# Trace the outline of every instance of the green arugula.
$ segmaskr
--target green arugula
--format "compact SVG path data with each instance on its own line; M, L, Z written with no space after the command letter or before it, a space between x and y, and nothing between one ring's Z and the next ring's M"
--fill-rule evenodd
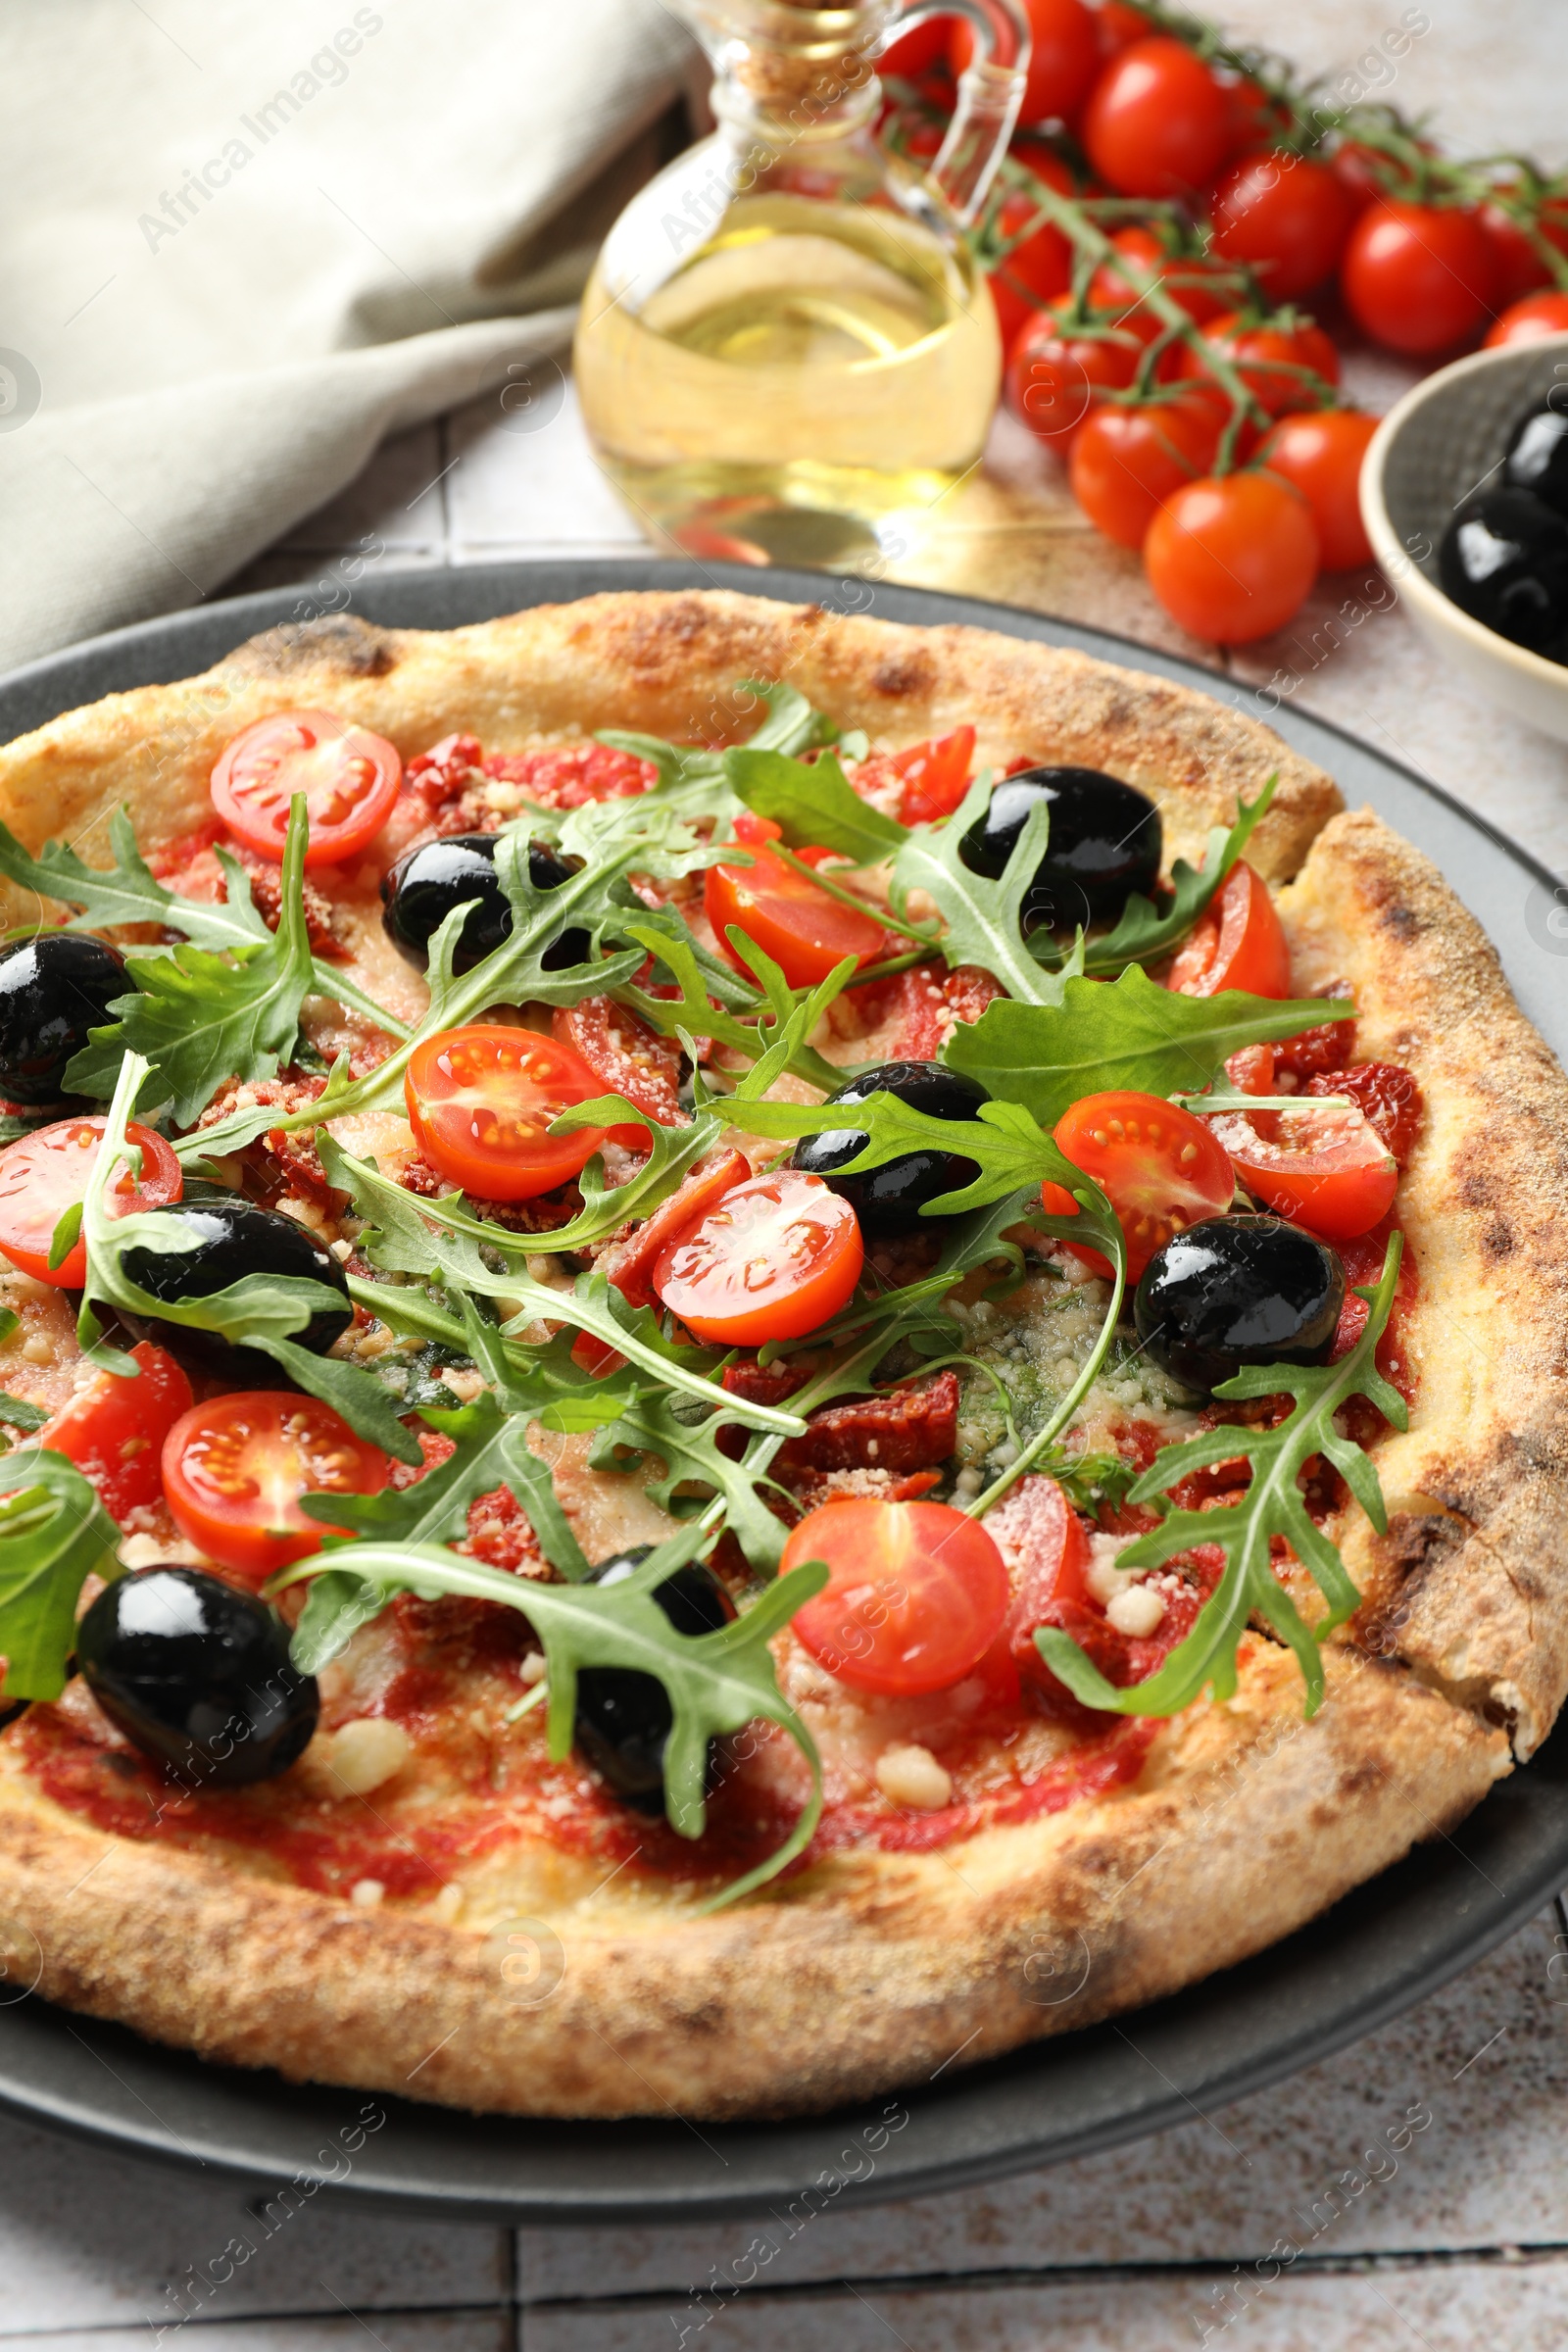
M653 1674L668 1694L673 1721L663 1759L666 1814L677 1834L696 1839L706 1827L705 1788L709 1744L761 1717L777 1724L797 1742L812 1771L812 1795L791 1834L771 1856L708 1901L710 1911L734 1901L775 1877L808 1842L821 1809L821 1764L808 1729L778 1689L769 1641L829 1577L823 1562L805 1563L777 1582L728 1626L697 1638L678 1633L653 1597L654 1590L698 1549L702 1531L693 1528L659 1548L627 1580L608 1587L594 1584L548 1585L511 1575L430 1544L355 1543L299 1562L272 1582L270 1592L307 1580L314 1586L294 1636L293 1652L301 1671L315 1673L400 1589L430 1598L449 1592L497 1602L524 1614L543 1643L548 1670L548 1753L557 1761L570 1752L578 1672L587 1667L612 1667Z
M1043 1127L1052 1128L1073 1102L1109 1089L1128 1089L1160 1097L1200 1091L1240 1047L1298 1034L1326 1015L1324 1000L1277 1001L1227 990L1211 997L1193 997L1161 988L1134 963L1112 984L1070 975L1058 979L1058 1001L1049 1004L995 1000L974 1023L957 1023L941 1056L946 1065L979 1081L995 1098L1025 1106Z
M792 990L776 962L733 925L729 938L750 964L760 982L756 1020L744 1020L726 1006L714 1006L691 940L681 943L642 922L628 927L628 936L660 956L681 994L676 999L657 997L627 984L612 992L661 1035L678 1037L695 1063L694 1037L707 1035L760 1066L743 1085L747 1100L759 1095L786 1070L829 1092L844 1084L848 1072L822 1057L808 1042L819 1019L857 974L854 959L847 956L814 990Z
M752 745L725 754L725 773L735 793L755 814L777 822L789 847L824 847L852 858L858 864L873 864L885 859L908 839L909 829L864 801L851 786L835 757L825 752L812 763Z
M74 1646L76 1608L84 1579L93 1573L112 1581L122 1573L116 1554L120 1534L88 1480L63 1454L26 1446L0 1459L0 1658L4 1658L3 1699L56 1700L65 1687L67 1662Z
M0 1390L0 1423L24 1433L30 1433L45 1426L51 1417L47 1410Z
M738 803L727 772L728 749L676 746L658 737L618 729L598 732L596 741L653 763L660 773L656 792L677 804L686 817L731 820ZM736 695L750 696L765 705L767 714L744 749L792 755L840 741L839 729L793 686L742 681L733 690Z
M1278 776L1270 775L1252 804L1241 803L1235 824L1210 830L1201 866L1196 870L1185 860L1177 858L1172 870L1170 899L1159 906L1141 894L1132 893L1110 933L1085 941L1083 969L1088 973L1117 972L1129 964L1152 961L1174 951L1195 927L1240 858L1274 797ZM1030 947L1045 960L1056 961L1048 931L1033 933Z
M881 1091L853 1105L853 1130L866 1133L866 1145L837 1172L848 1175L873 1169L908 1152L937 1151L977 1162L977 1177L927 1204L921 1216L950 1216L983 1208L1032 1187L1037 1200L1039 1184L1050 1179L1075 1192L1090 1182L1020 1103L995 1100L979 1106L974 1121L938 1119ZM732 1123L768 1138L789 1139L846 1128L849 1114L843 1106L750 1101L738 1104L728 1101L713 1103L716 1114ZM1038 1215L1033 1221L1050 1230L1051 1220Z
M778 1569L787 1531L758 1491L764 1481L760 1453L769 1459L782 1440L760 1438L741 1461L724 1454L718 1444L721 1427L735 1415L719 1410L698 1420L666 1394L644 1391L629 1408L600 1433L588 1457L592 1469L622 1470L626 1466L619 1456L626 1451L653 1454L663 1464L662 1476L648 1483L646 1493L661 1508L675 1517L711 1512L711 1500L678 1497L676 1487L698 1482L723 1498L726 1524L755 1569L771 1574Z
M934 902L947 927L941 949L950 966L974 965L990 972L1013 998L1026 1004L1059 1004L1061 975L1045 971L1027 947L1022 932L1022 906L1048 846L1050 807L1043 799L1031 810L1000 879L994 880L969 870L959 856L965 833L983 816L992 789L992 771L980 772L956 813L942 827L918 827L906 836L894 862L890 897L898 919L912 922L907 906L909 892L920 889Z
M1244 1369L1213 1392L1219 1398L1238 1401L1285 1392L1296 1400L1291 1414L1275 1428L1231 1423L1164 1448L1128 1493L1129 1502L1153 1502L1164 1514L1158 1527L1140 1537L1118 1556L1121 1569L1158 1568L1200 1544L1217 1544L1226 1556L1224 1573L1189 1634L1151 1679L1123 1690L1109 1684L1065 1633L1042 1628L1035 1638L1045 1662L1081 1701L1100 1710L1163 1717L1180 1712L1208 1686L1221 1702L1237 1690L1237 1645L1254 1610L1291 1645L1302 1670L1309 1718L1322 1702L1326 1686L1318 1640L1348 1620L1361 1598L1333 1544L1311 1520L1299 1481L1309 1460L1320 1453L1336 1467L1379 1535L1386 1531L1386 1511L1376 1467L1361 1447L1340 1433L1333 1416L1356 1395L1369 1399L1398 1431L1408 1426L1404 1401L1376 1369L1375 1351L1394 1300L1403 1236L1393 1234L1379 1284L1355 1291L1368 1303L1368 1319L1355 1346L1340 1362L1322 1367L1266 1366ZM1167 1491L1195 1471L1240 1455L1249 1459L1251 1480L1240 1502L1211 1510L1176 1509L1166 1499ZM1273 1570L1270 1539L1284 1536L1330 1604L1317 1629L1309 1629Z

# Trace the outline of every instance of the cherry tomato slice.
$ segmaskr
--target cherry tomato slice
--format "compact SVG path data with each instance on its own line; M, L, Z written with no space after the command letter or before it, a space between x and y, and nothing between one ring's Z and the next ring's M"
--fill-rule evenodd
M906 825L935 820L951 814L961 803L969 785L976 736L975 727L966 723L944 737L920 743L893 755L890 763L903 782L899 818Z
M679 1101L681 1050L676 1040L661 1037L633 1011L608 997L589 997L571 1006L556 1007L552 1014L553 1038L576 1054L600 1078L600 1092L620 1094L662 1125L686 1124ZM609 1130L612 1140L634 1150L647 1148L647 1131L639 1125L625 1125Z
M792 987L810 986L825 978L847 955L862 965L878 960L887 951L887 933L868 911L864 916L848 907L779 859L767 845L780 837L780 828L770 820L744 816L737 825L737 837L756 861L749 865L721 863L708 869L705 881L705 907L721 952L736 969L752 976L727 938L728 926L735 926L772 957Z
M1047 1672L1033 1637L1053 1602L1069 1602L1084 1608L1092 1605L1086 1579L1090 1560L1089 1541L1082 1522L1057 1482L1041 1474L1023 1478L992 1515L994 1538L1013 1556L1016 1572L1004 1636L1013 1666L1024 1682L1040 1685Z
M553 1190L578 1173L607 1138L605 1129L592 1125L556 1137L546 1131L564 1109L605 1094L604 1080L570 1047L527 1030L497 1024L476 1024L432 1035L413 1053L405 1076L407 1114L424 1156L439 1172L477 1198L508 1201L529 1199Z
M1084 1098L1069 1107L1054 1129L1054 1141L1067 1158L1100 1185L1114 1209L1126 1243L1128 1284L1136 1282L1154 1253L1186 1226L1228 1209L1236 1189L1230 1162L1203 1120L1158 1098L1131 1090L1115 1090ZM1077 1214L1077 1204L1065 1187L1043 1185L1043 1203L1050 1214ZM1108 1278L1113 1270L1101 1251L1070 1242L1075 1256Z
M729 1192L751 1179L752 1165L742 1152L731 1150L717 1153L709 1164L693 1171L676 1191L635 1232L609 1273L609 1279L635 1306L654 1303L654 1270L662 1254L700 1224Z
M357 853L380 830L396 801L402 774L401 757L391 743L321 710L276 712L246 727L227 744L211 774L211 795L217 814L239 842L267 858L281 858L293 797L304 793L311 824L306 866L331 865Z
M37 1434L37 1446L67 1455L91 1482L111 1516L122 1523L134 1510L156 1503L162 1494L160 1452L170 1429L193 1405L191 1384L174 1358L162 1348L143 1341L128 1351L140 1369L134 1378L99 1370Z
M1218 1115L1209 1122L1246 1187L1270 1207L1331 1241L1361 1235L1381 1219L1392 1205L1397 1184L1397 1164L1381 1137L1359 1109L1307 1108Z
M211 1558L258 1584L286 1564L318 1550L330 1527L306 1515L299 1506L302 1494L370 1494L386 1486L391 1464L382 1450L359 1438L332 1408L314 1398L279 1391L236 1392L210 1399L186 1411L170 1430L162 1448L163 1485L171 1512L184 1535Z
M824 1560L831 1570L829 1583L797 1613L792 1624L805 1648L837 1679L857 1690L897 1696L915 1696L951 1688L973 1672L1002 1629L1009 1603L1009 1580L1002 1554L983 1527L950 1505L920 1501L897 1503L851 1497L828 1502L808 1514L792 1532L783 1550L782 1572L806 1561Z
M1218 896L1176 956L1166 984L1174 991L1206 998L1229 988L1275 1000L1291 995L1290 950L1267 885L1244 859L1232 868Z
M0 1152L0 1253L21 1271L56 1288L79 1289L86 1280L85 1245L78 1241L59 1266L50 1270L48 1256L55 1227L66 1210L82 1200L106 1127L102 1116L85 1116L55 1122L18 1140ZM144 1154L139 1184L124 1165L106 1196L106 1212L113 1218L179 1201L182 1194L181 1166L172 1147L153 1131L133 1123L127 1129L128 1141Z
M863 1240L854 1209L816 1176L786 1168L734 1186L691 1230L665 1247L654 1268L653 1286L665 1306L701 1340L742 1346L804 1336L826 1322L848 1302L858 1281L863 1259Z

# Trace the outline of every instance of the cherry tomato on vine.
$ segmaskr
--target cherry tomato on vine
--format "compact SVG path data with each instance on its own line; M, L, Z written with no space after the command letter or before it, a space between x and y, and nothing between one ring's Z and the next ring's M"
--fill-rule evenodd
M1236 159L1273 148L1292 127L1287 110L1253 77L1221 68L1215 70L1215 77L1226 97L1229 124L1229 154Z
M1216 1115L1210 1125L1248 1190L1279 1213L1333 1241L1362 1234L1378 1223L1392 1205L1397 1184L1397 1163L1361 1110L1322 1107Z
M1202 1119L1157 1097L1130 1090L1116 1090L1085 1097L1069 1108L1054 1128L1054 1141L1066 1157L1099 1185L1114 1210L1126 1244L1128 1285L1134 1285L1154 1253L1186 1226L1228 1209L1235 1191L1230 1161ZM1041 1192L1046 1212L1065 1216L1078 1212L1069 1190L1047 1181ZM1088 1246L1068 1243L1074 1254L1107 1278L1112 1270L1102 1253Z
M767 1340L802 1337L830 1320L853 1296L863 1262L863 1242L854 1208L817 1176L786 1168L737 1184L694 1226L668 1244L655 1264L652 1285L662 1301L699 1339L726 1346L758 1346Z
M1220 890L1174 959L1167 985L1176 992L1203 998L1230 989L1272 999L1287 999L1291 990L1290 951L1267 883L1243 859L1233 866Z
M1357 216L1369 207L1404 193L1412 183L1411 172L1400 160L1369 144L1354 140L1344 140L1330 159L1330 167Z
M783 1551L781 1574L806 1561L824 1560L830 1569L829 1583L795 1614L792 1627L804 1646L831 1675L851 1688L893 1696L916 1696L951 1688L975 1670L1002 1629L1009 1606L1009 1579L1001 1552L983 1526L949 1504L843 1497L813 1509L790 1534Z
M903 787L899 814L906 825L932 821L952 813L961 803L970 782L976 737L974 726L966 723L944 737L916 744L891 756L890 764L902 780Z
M1068 290L1072 279L1072 248L1063 233L1047 220L1024 236L1020 234L1038 215L1038 202L1029 190L1012 189L1004 196L996 214L995 227L1004 239L1019 236L1020 240L988 276L1004 350L1009 347L1026 319L1036 315L1045 302ZM1031 144L1018 148L1019 156L1041 179L1063 194L1073 194L1076 183L1066 165L1050 151Z
M1068 296L1028 321L1013 345L1007 370L1008 398L1014 412L1040 440L1064 449L1106 390L1127 388L1132 383L1149 337L1126 325L1095 322L1099 331L1089 333L1068 322L1072 300Z
M128 1351L139 1369L135 1378L99 1370L37 1434L36 1445L69 1457L94 1485L109 1515L122 1523L131 1511L156 1503L162 1493L160 1454L167 1433L193 1402L191 1384L174 1358L162 1348L143 1341Z
M1208 187L1231 151L1232 122L1229 99L1206 66L1181 40L1152 34L1120 50L1102 72L1090 96L1081 133L1094 170L1119 195L1154 198L1175 197Z
M1206 474L1214 460L1221 432L1221 419L1209 402L1174 400L1148 405L1101 407L1088 417L1072 443L1068 476L1075 497L1096 526L1121 545L1141 549L1156 512L1177 489Z
M60 1265L50 1270L48 1258L55 1227L67 1210L81 1201L107 1126L103 1117L92 1115L59 1121L20 1138L0 1152L0 1255L36 1280L63 1289L79 1289L87 1278L85 1245L78 1240ZM174 1150L151 1129L131 1123L126 1138L143 1155L139 1182L124 1166L106 1196L106 1212L114 1218L177 1202L182 1197L182 1171Z
M1102 60L1109 61L1134 43L1150 37L1151 21L1139 8L1127 4L1127 0L1101 0L1096 12L1100 47Z
M1485 337L1485 348L1494 348L1543 339L1547 336L1568 332L1568 292L1545 291L1529 296L1513 304L1499 316Z
M1025 123L1074 116L1102 68L1096 15L1080 0L1022 0L1031 27L1031 52L1019 118ZM949 55L954 74L960 74L970 62L974 43L967 27L960 23L953 29Z
M946 63L951 37L951 27L943 19L936 19L899 36L876 62L878 73L916 81L937 67Z
M750 971L727 938L728 926L736 926L779 965L791 987L810 986L825 978L847 955L859 964L874 962L887 952L887 932L868 910L864 915L845 906L771 853L769 844L782 836L777 823L746 813L736 821L736 837L755 863L719 863L706 870L705 908L721 952L738 971Z
M606 1140L606 1130L590 1125L557 1137L547 1132L552 1122L570 1105L597 1098L606 1091L603 1078L566 1045L524 1029L497 1024L474 1024L434 1034L415 1050L404 1076L407 1112L422 1154L438 1172L476 1198L508 1201L534 1198L574 1177ZM644 1129L622 1129L624 1137L646 1142Z
M1318 408L1325 398L1323 387L1338 385L1340 371L1339 355L1330 337L1309 320L1291 325L1247 322L1245 314L1232 312L1204 328L1200 342L1183 349L1180 374L1201 380L1212 373L1204 359L1207 348L1233 363L1248 391L1271 416Z
M1350 201L1330 167L1284 152L1254 154L1234 165L1217 186L1211 204L1212 249L1225 260L1251 266L1272 301L1288 301L1319 284L1335 270L1355 215Z
M334 864L362 850L380 829L395 804L402 775L401 756L389 742L320 710L276 712L246 727L227 744L212 772L211 795L216 811L229 831L248 848L269 858L281 858L293 797L304 794L310 822L306 866Z
M197 1404L177 1419L162 1444L162 1478L171 1512L183 1534L212 1559L258 1584L286 1564L318 1550L330 1527L301 1510L302 1494L371 1494L385 1487L391 1467L380 1448L359 1438L333 1409L316 1398L277 1391L230 1393Z
M1351 409L1336 409L1288 416L1275 426L1261 446L1259 463L1294 485L1309 505L1317 528L1322 567L1332 571L1371 564L1372 550L1361 515L1358 493L1359 476L1366 450L1377 429L1377 420Z
M1160 237L1149 228L1135 223L1116 232L1109 241L1119 258L1141 273L1156 272L1165 290L1193 320L1202 323L1229 311L1232 297L1224 291L1216 291L1213 272L1202 259L1173 253ZM1123 315L1146 306L1143 291L1111 262L1099 266L1090 282L1089 301L1093 307Z
M1441 352L1462 342L1478 329L1494 301L1495 266L1486 233L1473 214L1454 208L1387 200L1366 210L1353 227L1342 262L1341 284L1348 308L1365 331L1392 349L1416 355Z
M1524 222L1497 201L1487 201L1478 207L1475 215L1491 249L1494 271L1493 301L1501 310L1551 282L1551 270ZM1568 202L1548 198L1533 209L1535 229L1559 253L1568 254ZM1522 195L1517 183L1503 183L1498 192Z
M1299 608L1312 587L1319 564L1319 539L1307 503L1287 482L1266 473L1243 472L1196 481L1173 495L1154 517L1144 544L1145 567L1152 589L1169 613L1193 635L1222 644L1248 644L1283 626Z

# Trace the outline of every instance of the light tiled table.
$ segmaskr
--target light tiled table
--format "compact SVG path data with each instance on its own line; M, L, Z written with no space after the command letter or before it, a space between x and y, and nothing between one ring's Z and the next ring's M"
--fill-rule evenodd
M172 2339L184 2352L333 2352L371 2340L391 2352L626 2352L709 2341L716 2352L869 2351L1133 2352L1227 2341L1275 2352L1424 2345L1449 2352L1490 2340L1519 2352L1556 2352L1568 2336L1568 1921L1549 1911L1466 1976L1394 2025L1290 2082L1141 2144L992 2187L915 2203L823 2213L793 2236L765 2222L689 2230L505 2232L384 2215L321 2198L271 2230L221 2178L149 2168L0 2122L0 2337L90 2352L151 2341L193 2302L179 2282L239 2237L257 2250ZM372 571L514 557L640 555L644 543L592 466L567 379L544 368L523 424L485 403L385 445L360 481L231 586L317 582L329 602L345 552L368 551ZM1247 681L1276 685L1437 780L1568 874L1568 752L1454 688L1383 588L1332 581L1288 632L1227 664ZM1136 565L1085 527L1051 462L1003 425L985 478L969 485L908 577L1065 614L1226 666L1213 650L1187 643L1149 601ZM1431 0L1432 24L1399 67L1401 103L1440 106L1445 126L1471 147L1525 145L1561 160L1568 11L1532 1ZM1286 28L1264 0L1237 0L1226 21L1327 70L1358 56L1399 13L1343 0L1301 0ZM1352 379L1367 405L1384 408L1407 379L1386 362L1360 357ZM1403 2116L1419 2123L1394 2169L1363 2154ZM760 2284L721 2304L694 2300L750 2261Z

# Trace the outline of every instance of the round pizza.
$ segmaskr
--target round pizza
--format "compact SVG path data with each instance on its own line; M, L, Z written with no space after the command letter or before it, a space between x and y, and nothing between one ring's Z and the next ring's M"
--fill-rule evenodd
M874 2094L1147 2002L1258 1951L1464 1815L1549 1729L1568 1683L1568 1247L1561 1238L1568 1089L1475 923L1425 858L1258 723L1181 686L985 630L912 627L723 593L612 594L438 634L319 620L258 637L201 678L109 697L0 751L0 1941L13 1982L215 2059L472 2108L560 2117L778 2115Z

